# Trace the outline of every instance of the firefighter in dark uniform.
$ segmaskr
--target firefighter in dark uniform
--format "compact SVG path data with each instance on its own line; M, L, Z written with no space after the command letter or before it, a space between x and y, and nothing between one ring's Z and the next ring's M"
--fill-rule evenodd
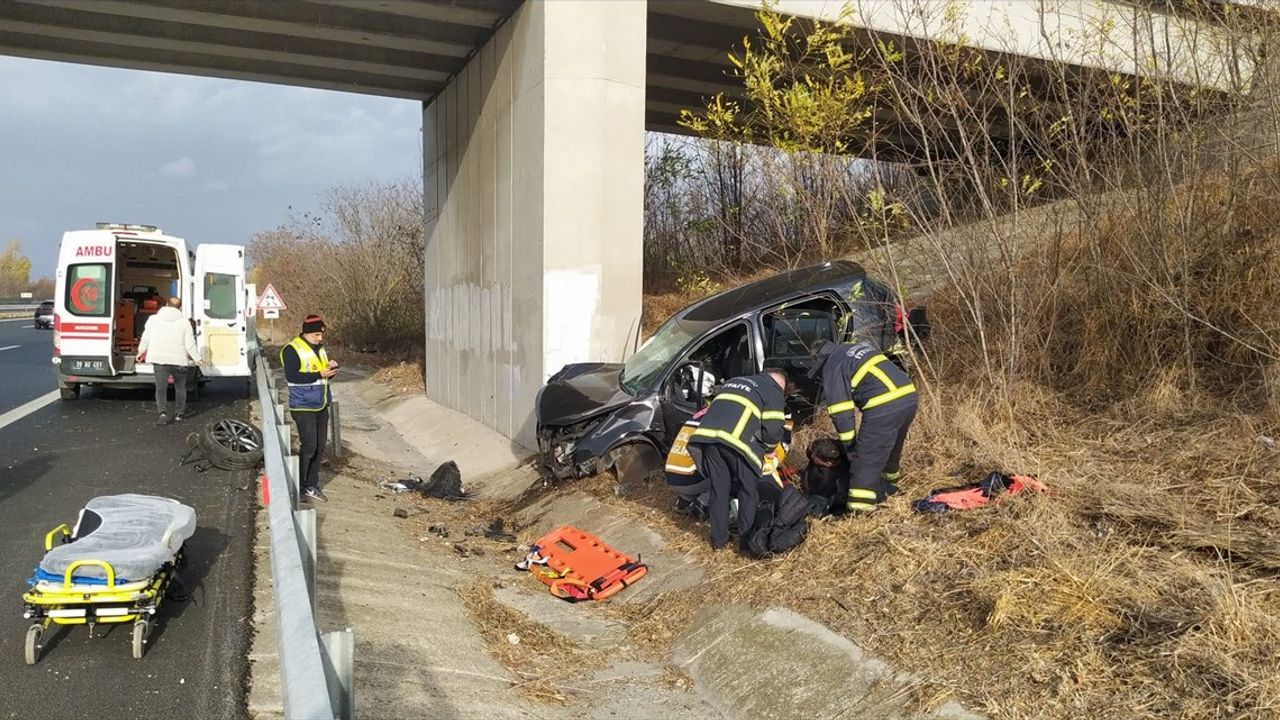
M787 376L778 369L759 374L734 378L724 383L688 440L688 450L700 474L709 482L711 542L714 549L720 549L729 543L729 510L731 497L738 497L738 526L740 542L750 537L758 505L758 484L764 470L764 458L784 439L785 419L784 405Z
M909 376L895 364L870 339L855 337L852 343L836 344L828 341L816 349L817 363L810 374L821 377L824 401L848 458L849 477L846 508L850 512L872 510L888 496L896 493L900 460L906 435L918 409L918 396ZM855 429L855 410L861 413L861 429Z

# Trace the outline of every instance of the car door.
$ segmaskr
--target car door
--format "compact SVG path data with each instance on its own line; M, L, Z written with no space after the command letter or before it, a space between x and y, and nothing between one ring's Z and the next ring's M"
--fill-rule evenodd
M196 325L197 346L205 363L201 371L209 377L245 377L249 375L247 334L248 326L245 288L244 247L239 245L203 244L196 248L195 257L193 319Z
M792 399L797 406L794 410L804 416L816 405L821 388L819 379L809 379L808 374L814 365L813 351L825 341L840 341L839 323L848 311L848 305L834 293L823 293L798 297L760 312L758 322L764 368L779 368L787 373L796 389Z
M757 343L752 334L750 324L744 320L738 320L701 337L690 345L672 365L660 388L665 440L670 445L683 424L708 401L717 387L730 378L755 373L759 370L758 357L754 350Z

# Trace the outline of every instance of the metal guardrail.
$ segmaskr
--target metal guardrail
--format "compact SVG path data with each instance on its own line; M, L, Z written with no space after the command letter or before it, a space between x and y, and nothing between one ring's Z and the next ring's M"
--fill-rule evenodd
M314 509L298 510L298 457L290 453L290 430L285 420L285 407L280 403L276 383L257 347L255 337L255 378L261 407L264 460L267 486L272 582L277 629L284 716L289 719L318 720L350 720L354 715L354 637L351 629L321 634L317 629L315 581L316 559L316 518Z
M0 312L10 312L23 311L23 310L34 313L35 309L39 308L40 302L34 302L36 303L22 304L12 304L0 305Z

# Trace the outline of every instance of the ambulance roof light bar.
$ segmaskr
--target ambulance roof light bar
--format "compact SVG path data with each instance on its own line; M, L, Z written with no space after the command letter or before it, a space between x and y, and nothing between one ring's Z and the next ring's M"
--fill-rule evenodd
M150 225L113 223L100 222L96 224L96 228L102 230L126 231L148 233L160 233L160 229L156 226Z

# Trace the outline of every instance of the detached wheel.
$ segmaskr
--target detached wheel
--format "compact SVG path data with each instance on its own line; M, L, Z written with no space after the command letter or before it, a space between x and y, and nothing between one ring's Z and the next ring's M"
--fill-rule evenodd
M78 400L80 393L81 386L77 383L59 386L60 399L63 401L73 401Z
M248 423L237 419L226 418L209 422L199 435L198 441L205 457L217 467L228 470L255 469L262 459L262 436L259 429Z
M145 653L150 627L150 622L146 620L140 619L134 622L132 633L132 657L135 659L141 659Z
M26 665L35 665L39 658L44 627L41 623L35 623L28 627L26 634L24 648L24 658Z

